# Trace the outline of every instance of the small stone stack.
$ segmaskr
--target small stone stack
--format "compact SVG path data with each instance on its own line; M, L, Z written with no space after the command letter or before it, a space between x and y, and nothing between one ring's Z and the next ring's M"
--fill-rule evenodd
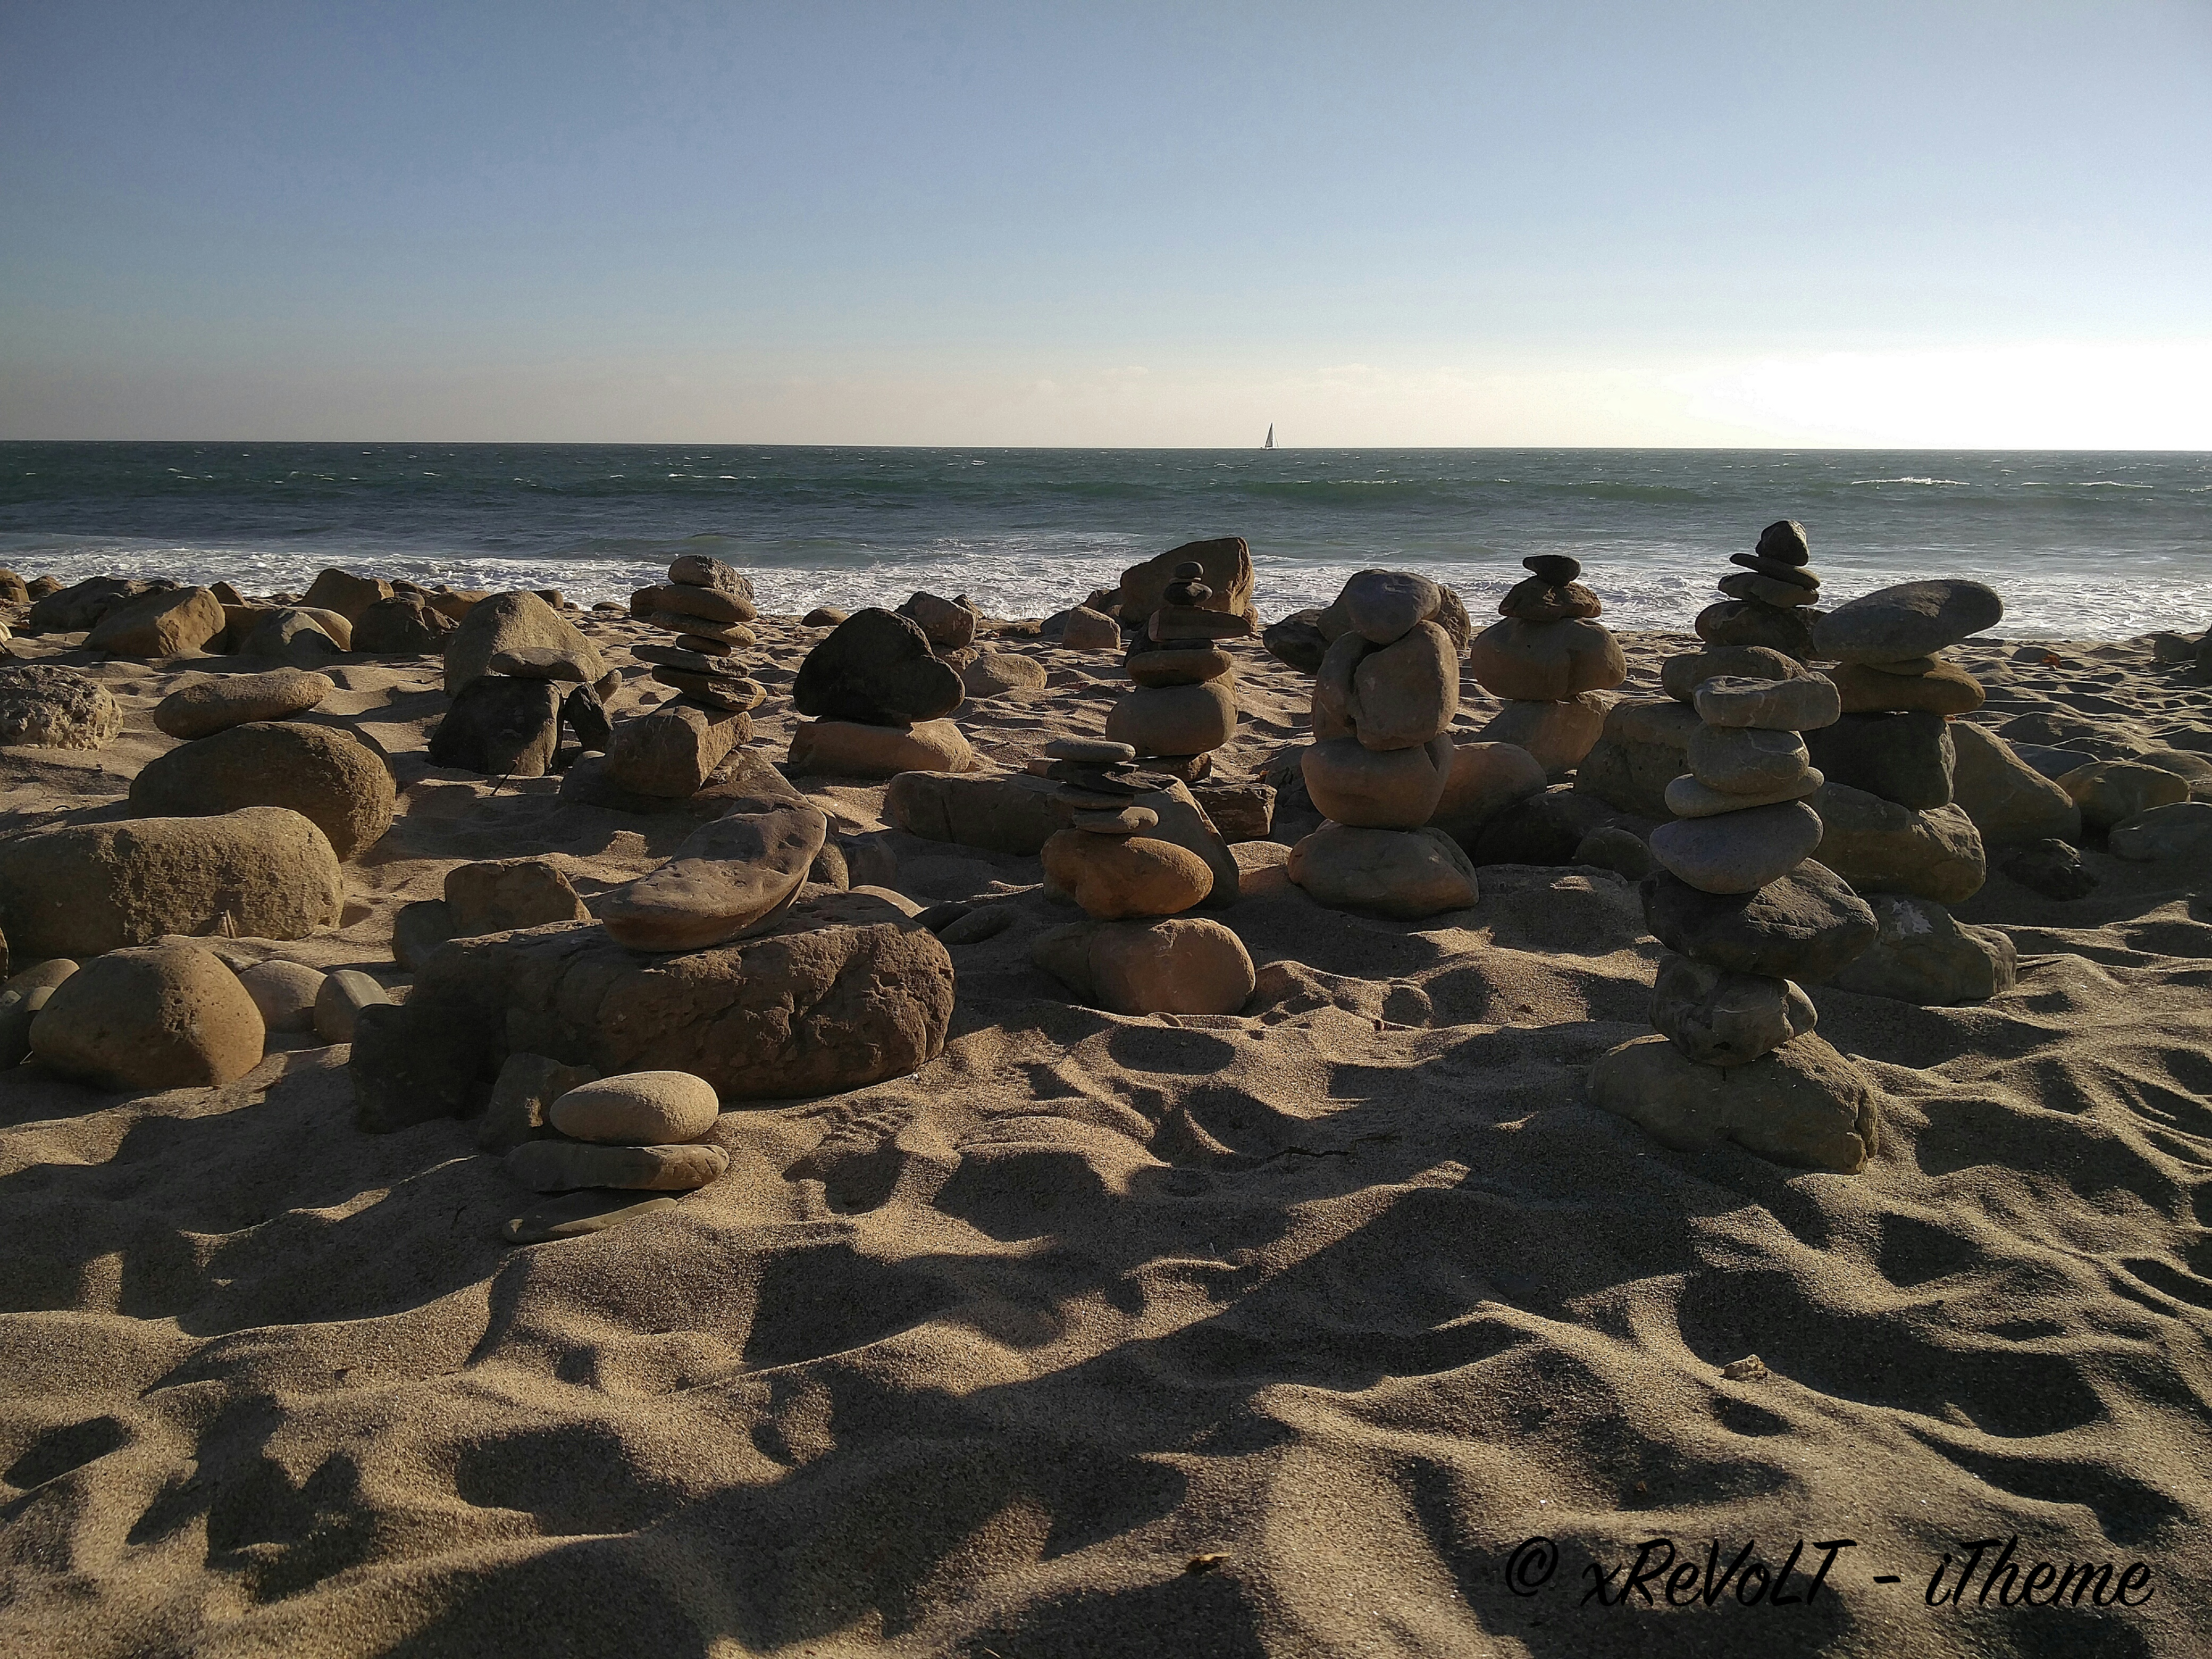
M723 561L687 554L671 563L668 582L636 591L630 602L631 617L675 635L673 646L641 646L634 654L653 665L651 678L708 708L741 714L759 705L765 694L732 656L736 647L754 646L757 637L747 625L758 617L750 580Z
M1554 781L1580 763L1595 742L1605 723L1606 704L1596 694L1613 690L1627 677L1627 663L1619 643L1596 619L1603 607L1595 592L1578 581L1582 566L1570 556L1535 555L1522 562L1532 574L1510 588L1498 604L1503 620L1474 638L1469 649L1469 668L1479 683L1506 705L1479 735L1485 741L1513 743L1530 751Z
M1834 980L1844 988L1923 1004L1979 1002L2010 988L2016 980L2016 950L2008 936L1993 928L1960 926L1948 909L1978 891L1985 878L1987 854L1978 826L1955 799L1958 757L1950 717L1980 707L1984 693L1974 678L1935 654L2002 619L2001 597L1980 582L1936 580L1902 584L1862 596L1816 619L1812 630L1816 655L1832 662L1843 712L1838 720L1808 740L1826 781L1816 804L1827 826L1822 856L1869 896L1881 931L1878 944Z
M959 672L936 655L925 629L906 616L872 606L847 617L809 653L793 684L792 697L797 713L811 717L794 726L788 762L793 770L864 777L890 777L908 770L962 772L976 769L977 761L958 726L943 717L959 707L966 694Z
M1821 676L1778 678L1709 678L1693 694L1700 726L1689 742L1690 775L1675 778L1665 794L1678 819L1653 832L1650 850L1661 866L1641 887L1648 925L1668 951L1656 973L1651 1018L1658 1033L1609 1051L1590 1073L1593 1100L1675 1146L1702 1148L1726 1139L1784 1164L1853 1173L1876 1144L1877 1091L1858 1066L1814 1034L1814 1007L1793 978L1825 978L1869 946L1875 935L1871 914L1838 876L1808 858L1821 842L1821 821L1805 799L1821 784L1799 732L1832 725L1839 713L1836 689Z
M1126 744L1152 769L1192 782L1211 772L1211 752L1230 741L1237 723L1233 660L1218 641L1252 634L1249 618L1204 606L1212 595L1201 562L1182 562L1124 663L1137 688L1123 696L1109 714L1105 733L1109 742Z
M1778 651L1802 663L1813 659L1813 624L1820 613L1811 609L1819 601L1820 579L1809 564L1809 546L1803 526L1792 520L1773 522L1762 532L1752 553L1730 555L1730 562L1746 568L1721 579L1717 587L1728 598L1701 611L1692 624L1699 638L1712 646L1759 647Z
M609 731L597 747L605 750L605 780L617 789L662 799L687 799L697 793L736 746L752 737L750 711L764 699L764 687L749 677L735 650L756 642L748 623L757 617L749 579L726 563L706 556L684 555L671 563L668 581L636 591L629 604L631 617L675 635L671 645L647 644L634 647L634 656L651 665L651 678L679 695Z
M565 1083L579 1073L541 1056L516 1054L504 1066L486 1118L503 1121L520 1114L531 1120L518 1127L522 1138L506 1152L504 1164L509 1176L534 1193L565 1194L512 1219L504 1229L507 1243L530 1243L581 1234L674 1206L672 1199L641 1196L692 1190L707 1185L727 1170L728 1155L719 1147L699 1144L715 1125L720 1108L714 1086L691 1073L669 1071L636 1073L574 1084L543 1107L544 1085Z
M1134 748L1122 743L1063 739L1047 744L1045 776L1060 785L1054 796L1070 809L1072 826L1048 837L1041 852L1048 890L1071 896L1092 921L1051 930L1035 942L1032 958L1087 1000L1123 1013L1230 1013L1240 1009L1255 985L1254 968L1240 939L1218 921L1180 917L1214 893L1218 872L1206 856L1167 835L1206 834L1204 819L1173 777L1138 769ZM1161 811L1177 808L1182 824L1164 829Z
M1312 803L1330 821L1291 848L1289 878L1321 903L1412 919L1474 903L1477 896L1474 866L1459 846L1440 830L1427 828L1455 769L1458 750L1447 731L1459 708L1459 664L1454 641L1438 623L1436 585L1417 575L1373 570L1356 578L1340 600L1351 626L1330 644L1317 671L1313 704L1314 741L1303 756L1302 770Z

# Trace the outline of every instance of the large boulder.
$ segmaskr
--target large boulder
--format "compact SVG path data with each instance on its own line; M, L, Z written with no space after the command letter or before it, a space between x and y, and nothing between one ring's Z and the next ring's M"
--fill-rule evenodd
M154 592L175 590L176 585L170 581L95 576L37 596L27 617L25 627L36 633L78 633L92 629L109 610L135 597Z
M1815 858L1862 891L1904 891L1947 905L1961 903L1981 888L1986 878L1986 850L1971 819L1955 804L1919 811L1848 786L1826 782L1809 800L1824 829Z
M916 591L896 613L913 621L922 629L934 650L940 653L967 648L973 643L978 618L975 610L962 599L954 601L924 591Z
M396 797L395 782L383 758L347 732L326 727L279 721L241 724L181 745L148 763L131 784L130 800L133 812L149 818L220 815L251 806L289 807L317 824L341 860L352 859L374 844L392 824Z
M380 599L364 608L356 620L352 647L358 653L385 655L421 655L441 653L456 624L421 594L403 593Z
M221 601L207 588L193 588L143 594L115 605L105 612L88 634L85 648L118 656L143 659L164 658L201 650L224 631L228 621Z
M393 598L394 587L389 580L357 575L338 568L328 568L319 574L303 598L303 606L333 611L357 626L373 605Z
M1953 1005L1984 1001L2013 988L2017 975L2017 951L2009 937L1996 928L1959 924L1944 906L1905 894L1873 893L1867 898L1878 922L1879 936L1873 946L1831 977L1829 982L1848 991L1925 1006Z
M155 727L167 734L189 742L251 722L279 720L315 707L335 689L334 682L322 673L282 667L264 672L210 676L191 683L168 694L156 705L152 718Z
M532 647L549 647L571 655L583 666L585 682L595 684L605 677L607 666L591 641L533 592L512 592L495 594L471 606L462 622L446 640L444 648L444 684L448 695L455 695L472 681L489 672L492 658L501 653Z
M30 1026L33 1056L60 1074L112 1090L150 1091L228 1084L250 1071L263 1057L266 1031L253 999L234 974L211 951L171 945L115 951L88 963L58 986Z
M912 620L878 606L854 612L810 651L792 685L792 701L798 713L816 719L884 726L933 721L953 712L965 696L958 671L933 654L928 636Z
M2066 772L2056 781L2079 806L2085 823L2094 829L2107 830L2153 809L2188 800L2191 791L2188 781L2164 769L2127 761L2100 761Z
M1954 757L1953 774L1954 802L1974 823L1987 847L2022 845L2048 838L2079 841L2082 824L2081 809L2066 790L2023 760L2007 740L1986 727L1963 720L1949 724Z
M436 765L493 776L538 777L551 771L557 754L563 698L557 682L480 674L465 684L430 738L428 750Z
M1923 711L1845 714L1824 727L1806 731L1802 738L1814 765L1829 783L1852 787L1918 811L1949 805L1954 795L1954 746L1946 718Z
M1744 1065L1721 1068L1690 1060L1662 1034L1638 1038L1608 1052L1592 1066L1588 1085L1592 1100L1601 1109L1638 1123L1663 1145L1686 1151L1705 1150L1726 1142L1786 1166L1849 1174L1861 1170L1877 1144L1881 1094L1864 1072L1815 1034L1807 1033Z
M1601 623L1581 617L1533 623L1508 617L1484 630L1471 641L1468 652L1469 669L1479 683L1499 698L1509 701L1563 701L1585 692L1608 690L1622 683L1627 673L1626 657L1617 640Z
M1427 823L1465 844L1489 822L1516 804L1541 793L1546 787L1546 769L1529 751L1510 741L1485 740L1456 742L1452 765L1442 794Z
M1232 615L1251 617L1255 576L1248 544L1243 538L1229 537L1184 544L1123 570L1118 585L1119 619L1124 625L1142 624L1165 603L1164 593L1179 564L1195 561L1204 568L1203 581L1211 591L1201 607Z
M609 1075L641 1070L683 1070L704 1079L724 1101L794 1099L842 1092L912 1073L941 1050L954 1002L954 966L936 938L886 904L860 895L832 895L794 907L769 932L731 945L672 957L629 951L599 927L578 924L453 942L430 960L404 1006L362 1011L351 1058L361 1127L379 1132L466 1110L513 1052L532 1053Z
M321 618L336 614L288 608L248 611L232 619L231 637L240 641L235 655L311 672L322 669L343 653L349 641L340 641Z
M1672 816L1664 799L1668 784L1689 772L1687 745L1702 725L1693 708L1682 702L1665 699L1626 699L1607 710L1600 736L1578 764L1573 787L1621 811L1651 818Z
M115 823L50 826L0 841L0 928L20 960L64 957L80 959L171 936L222 933L275 939L293 939L338 923L344 890L339 864L324 832L307 818L288 808L259 806L210 817L143 818Z
M57 665L33 664L0 668L0 745L97 750L113 741L121 731L121 713L105 687L76 670Z

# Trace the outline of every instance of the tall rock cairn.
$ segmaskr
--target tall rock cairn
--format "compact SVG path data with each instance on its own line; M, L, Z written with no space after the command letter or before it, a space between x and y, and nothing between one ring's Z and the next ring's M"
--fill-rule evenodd
M1808 857L1821 842L1821 820L1805 800L1821 785L1800 732L1832 725L1840 710L1834 684L1817 674L1772 679L1708 678L1692 693L1699 723L1688 744L1690 772L1668 785L1665 801L1678 817L1652 833L1650 852L1662 867L1642 884L1648 925L1668 949L1657 971L1650 1017L1658 1032L1606 1054L1590 1073L1591 1096L1600 1107L1638 1122L1668 1145L1696 1148L1727 1140L1786 1165L1855 1173L1877 1142L1877 1091L1862 1069L1814 1034L1815 1009L1793 975L1823 977L1874 942L1873 916L1845 884Z
M1902 584L1861 596L1818 618L1812 629L1815 654L1838 664L1830 672L1840 695L1841 717L1810 738L1812 757L1826 776L1817 803L1828 825L1827 858L1869 898L1881 930L1880 943L1834 981L1846 988L1922 1003L1980 1001L2011 988L2016 977L2016 951L2008 936L1993 929L1960 927L1948 909L1974 895L1986 878L1986 851L1975 823L1954 801L1955 749L1949 719L1982 706L1984 690L1969 673L1936 654L2002 619L2002 600L1991 588L1973 581L1934 580Z
M641 794L682 799L697 792L734 747L753 735L750 713L766 696L762 684L749 678L735 650L757 642L749 624L757 615L750 580L720 560L686 555L671 563L668 581L640 589L630 599L631 617L673 635L672 644L641 644L633 654L652 665L652 678L679 693L675 699L614 729L607 750L606 776L618 786Z
M1218 641L1253 633L1248 617L1203 607L1212 593L1199 561L1186 561L1176 565L1173 579L1125 659L1125 667L1137 685L1110 710L1105 731L1108 741L1126 745L1152 769L1193 782L1211 773L1211 753L1231 740L1237 722L1233 659Z
M1233 860L1176 778L1139 769L1133 747L1122 743L1060 738L1047 744L1045 775L1059 786L1054 795L1069 811L1070 826L1050 836L1040 852L1048 890L1073 898L1091 920L1047 931L1033 943L1032 958L1087 1001L1123 1013L1229 1013L1240 1009L1256 983L1249 956L1236 933L1217 921L1181 915L1217 894L1233 899Z
M1759 647L1775 650L1802 663L1813 659L1813 629L1821 584L1810 565L1809 544L1802 524L1784 520L1765 526L1751 553L1730 555L1730 562L1745 568L1723 577L1717 585L1727 599L1702 611L1692 624L1699 638L1714 646Z
M1578 581L1582 566L1570 556L1534 555L1522 562L1532 574L1510 588L1498 604L1503 620L1474 638L1469 646L1469 670L1480 684L1506 705L1480 734L1484 741L1513 742L1528 750L1554 779L1579 763L1600 735L1607 711L1595 694L1611 690L1626 679L1627 664L1618 641L1596 619L1603 607L1595 592Z
M1338 601L1347 626L1328 647L1317 672L1313 702L1314 741L1301 760L1308 793L1328 823L1296 844L1289 862L1290 878L1322 904L1411 918L1473 904L1477 896L1474 867L1460 847L1441 830L1426 829L1454 770L1457 748L1447 731L1460 706L1459 661L1454 641L1435 620L1441 599L1436 584L1415 574L1375 570L1355 576Z

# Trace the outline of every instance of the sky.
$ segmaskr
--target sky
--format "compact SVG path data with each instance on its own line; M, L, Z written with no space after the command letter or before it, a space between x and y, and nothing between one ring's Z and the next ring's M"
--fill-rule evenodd
M1123 4L144 4L14 0L0 6L0 437L1249 446L1273 422L1285 446L1631 445L2212 449L2212 0L1882 3Z

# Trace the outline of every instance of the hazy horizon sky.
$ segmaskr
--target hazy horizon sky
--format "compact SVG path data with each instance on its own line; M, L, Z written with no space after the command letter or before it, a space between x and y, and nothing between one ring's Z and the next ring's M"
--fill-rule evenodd
M0 437L1248 446L1273 422L1285 446L1617 445L2212 449L2212 4L2198 0L2081 4L1234 6L115 5L94 3L0 10Z

